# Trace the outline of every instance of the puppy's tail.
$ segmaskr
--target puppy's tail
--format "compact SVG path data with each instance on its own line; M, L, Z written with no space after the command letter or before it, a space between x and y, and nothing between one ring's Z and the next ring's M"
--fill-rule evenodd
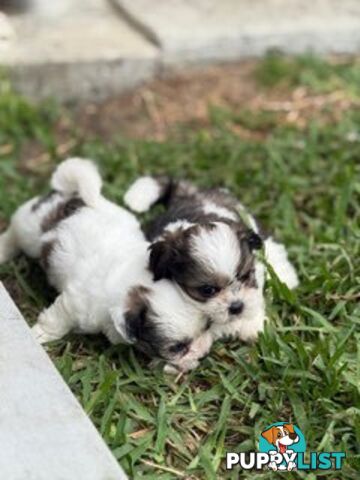
M95 206L101 196L102 180L95 164L90 160L78 158L69 158L60 164L54 173L51 179L51 185L53 189L59 191L67 196L79 195L86 205L91 206Z
M196 188L184 181L179 181L167 176L160 176L154 177L148 176L144 176L137 179L129 188L125 194L124 199L124 203L132 210L136 212L141 213L148 211L153 206L157 204L161 204L168 208L178 195L189 195L195 192Z
M141 213L148 211L152 206L162 201L165 191L167 190L170 180L164 177L158 177L144 176L137 179L129 188L125 194L124 199L124 203L132 210L136 212Z
M279 279L286 284L289 289L293 289L297 287L299 283L298 277L296 271L294 267L289 260L285 245L275 242L272 237L270 237L264 241L266 261L271 265Z

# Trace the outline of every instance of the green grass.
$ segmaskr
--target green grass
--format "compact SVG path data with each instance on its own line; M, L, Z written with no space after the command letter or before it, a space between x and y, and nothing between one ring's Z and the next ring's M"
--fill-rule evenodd
M291 297L273 280L266 290L269 320L265 332L254 347L238 342L218 343L200 367L176 383L173 378L164 376L160 369L152 369L129 348L111 346L101 337L70 337L49 347L49 351L62 375L84 407L121 464L131 477L164 480L183 477L196 479L239 478L239 472L226 473L224 463L225 452L255 449L260 432L269 424L281 420L295 422L305 434L309 451L345 450L347 458L343 471L319 475L299 473L287 474L287 478L358 479L360 452L360 291L359 287L360 273L360 112L350 108L337 124L321 125L314 120L303 130L277 125L266 115L251 119L252 128L265 128L270 132L264 141L244 140L232 133L228 122L243 122L248 118L245 112L235 112L222 122L221 112L212 112L213 123L208 129L188 133L184 142L131 141L118 138L106 146L100 139L78 139L74 129L75 145L72 152L97 159L105 178L107 195L119 203L128 184L140 174L165 172L190 178L200 185L226 185L288 246L301 278L301 287ZM30 196L46 189L48 174L57 161L54 123L58 114L51 104L32 106L14 94L4 83L0 104L0 218L7 219L16 206ZM289 86L307 83L308 76L319 79L323 75L328 90L331 76L338 76L347 91L357 94L358 65L350 63L340 75L337 68L315 59L309 64L297 59L276 59L296 66L296 74L280 71L268 57L258 68L259 83L275 84L286 79ZM9 286L25 316L32 322L41 308L49 302L52 294L46 287L40 270L23 258L0 268L0 277ZM49 154L49 163L24 173L18 159L20 154L25 156L29 140L40 142ZM241 474L240 478L260 478L259 474ZM275 478L273 473L263 473L261 478Z
M285 57L275 51L268 54L256 70L256 77L260 84L267 87L273 87L281 85L292 86L290 87L304 86L309 88L318 93L324 93L339 89L344 90L355 95L360 95L360 64L359 60L342 60L335 63L330 63L325 60L311 54L307 54L297 57Z

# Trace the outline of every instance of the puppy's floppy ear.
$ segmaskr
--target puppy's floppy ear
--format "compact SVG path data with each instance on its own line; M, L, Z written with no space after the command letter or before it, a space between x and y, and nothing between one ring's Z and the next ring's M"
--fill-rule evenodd
M243 230L239 231L238 235L240 242L245 241L249 247L250 251L256 250L260 250L263 246L263 241L260 235L255 232L255 231L251 229L246 229L248 230Z
M150 252L149 265L149 269L153 274L154 282L164 278L170 279L172 275L171 272L171 266L174 256L174 254L171 243L162 240L154 243L149 247Z
M127 327L127 320L126 316L122 310L118 308L114 308L110 310L110 315L114 325L115 329L117 332L122 338L124 342L131 344L135 342L135 339L130 336L130 333Z
M150 251L149 268L153 275L154 281L157 281L161 279L172 279L176 271L180 269L183 262L181 251L182 240L180 235L167 235L165 239L153 243L149 248Z
M274 444L274 435L275 427L270 427L269 429L261 433L261 436L267 440L270 444Z
M139 340L140 340L142 333L146 327L147 315L147 305L144 303L143 305L133 311L128 310L125 314L125 327L127 336L133 344Z
M147 317L147 313L149 306L146 295L149 291L146 287L138 286L132 288L128 294L126 311L119 313L115 308L111 313L115 328L125 341L129 343L136 343L141 338L141 334L146 325Z

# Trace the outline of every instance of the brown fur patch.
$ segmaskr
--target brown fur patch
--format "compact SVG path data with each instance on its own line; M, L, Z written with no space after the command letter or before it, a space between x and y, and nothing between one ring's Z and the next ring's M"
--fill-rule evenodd
M40 264L43 269L43 270L47 271L49 267L49 259L54 247L55 242L54 241L50 241L45 243L44 243L41 250L40 259Z
M135 286L130 289L127 296L126 305L126 309L132 312L137 313L146 303L148 306L147 296L150 292L150 289L144 286L140 285L139 286Z
M55 190L52 190L45 195L39 198L32 206L31 210L32 212L36 212L40 207L48 202L53 199L54 196L58 194L59 193Z
M41 228L44 233L56 227L58 223L73 215L81 208L86 205L81 198L75 197L68 200L57 205L43 220L41 224Z

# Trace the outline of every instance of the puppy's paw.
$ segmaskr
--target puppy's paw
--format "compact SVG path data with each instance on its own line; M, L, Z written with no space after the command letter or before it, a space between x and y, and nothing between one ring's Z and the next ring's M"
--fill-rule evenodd
M33 326L31 330L34 338L41 344L44 344L53 340L55 340L52 335L51 335L44 330L42 326L38 323Z
M185 363L181 363L177 366L172 365L167 363L164 367L164 373L166 374L173 375L177 375L181 374L186 373L198 367L200 363L199 362L198 360L194 360Z
M263 332L266 318L262 306L261 306L252 313L248 315L246 319L241 319L235 324L234 332L238 338L245 342L249 343L253 343L257 341L259 334Z
M250 326L242 329L239 333L238 337L243 341L247 343L252 344L256 342L258 338L260 333L263 332L263 327L259 328L258 328Z
M60 339L67 333L67 329L55 328L61 326L60 319L51 315L50 311L51 307L47 309L40 313L38 318L38 322L32 327L32 331L33 335L40 344L43 344L48 342L55 341Z
M177 368L170 364L166 364L163 370L165 374L172 375L179 375L177 374L182 373Z
M124 203L132 210L136 212L141 213L148 211L153 204L159 199L160 191L160 187L158 182L154 178L150 177L141 177L132 185L126 193L124 197Z

